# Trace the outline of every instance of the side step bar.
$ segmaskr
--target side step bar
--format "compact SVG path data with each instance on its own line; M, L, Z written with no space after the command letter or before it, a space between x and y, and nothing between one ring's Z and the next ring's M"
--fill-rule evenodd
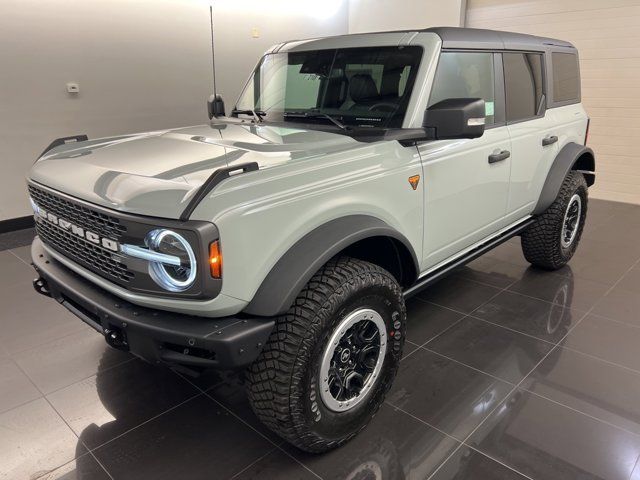
M531 218L496 236L459 257L429 273L418 280L415 284L404 291L403 294L405 299L409 298L436 282L443 278L458 268L463 266L468 263L522 232L535 221L535 218Z

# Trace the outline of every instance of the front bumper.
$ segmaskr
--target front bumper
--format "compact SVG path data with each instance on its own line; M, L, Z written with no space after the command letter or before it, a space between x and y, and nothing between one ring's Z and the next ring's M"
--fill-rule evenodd
M200 317L141 307L125 301L92 284L51 257L45 250L40 239L36 237L31 248L33 266L41 277L34 281L35 291L52 297L86 323L105 336L108 343L116 348L128 351L150 362L200 367L231 368L246 366L256 359L274 327L275 321L269 318L235 316L218 318Z

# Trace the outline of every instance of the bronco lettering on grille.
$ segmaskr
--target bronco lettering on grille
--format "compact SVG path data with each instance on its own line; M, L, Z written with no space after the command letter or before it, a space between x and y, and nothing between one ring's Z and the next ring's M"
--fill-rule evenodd
M35 209L35 216L37 221L45 221L88 241L92 243L114 252L118 252L120 250L120 246L117 241L107 238L101 237L97 234L72 223L65 219L61 218L39 206Z

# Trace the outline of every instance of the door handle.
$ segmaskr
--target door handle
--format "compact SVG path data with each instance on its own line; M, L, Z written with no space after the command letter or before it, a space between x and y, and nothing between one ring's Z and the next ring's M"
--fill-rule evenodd
M489 155L488 159L488 163L491 164L506 160L506 159L510 157L510 152L506 150L503 150L503 151Z
M558 141L558 137L556 136L549 136L542 139L542 145L543 147L546 146L556 143Z

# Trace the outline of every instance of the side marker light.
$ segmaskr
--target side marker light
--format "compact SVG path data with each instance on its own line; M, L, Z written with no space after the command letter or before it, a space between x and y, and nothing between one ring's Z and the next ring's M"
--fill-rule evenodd
M222 268L222 257L219 242L215 241L210 244L210 250L209 261L211 276L214 278L221 278Z

